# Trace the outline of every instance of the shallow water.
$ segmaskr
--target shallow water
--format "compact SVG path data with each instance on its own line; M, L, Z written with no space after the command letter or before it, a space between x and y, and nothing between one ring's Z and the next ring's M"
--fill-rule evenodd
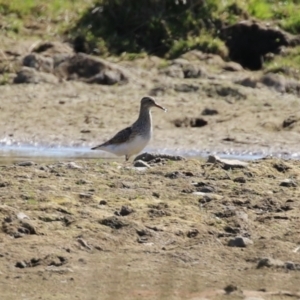
M93 151L86 147L58 147L23 145L1 145L0 150L0 162L14 162L26 160L43 161L85 159L99 158L100 159L112 159L123 160L123 158L114 156L108 153L101 151ZM268 156L283 158L289 159L287 158L299 159L299 153L293 153L289 154L287 153L249 152L238 153L233 151L231 152L227 151L221 152L212 152L190 149L160 149L146 148L145 152L169 154L172 155L180 155L185 157L204 158L210 155L217 155L223 158L227 158L245 160L253 160L262 158Z

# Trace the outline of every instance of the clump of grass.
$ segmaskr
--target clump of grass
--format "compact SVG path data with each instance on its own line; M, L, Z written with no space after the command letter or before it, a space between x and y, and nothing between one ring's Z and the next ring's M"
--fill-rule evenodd
M172 53L178 53L188 47L194 47L193 44L200 45L202 42L188 37L200 37L203 30L210 28L211 35L217 37L217 24L215 22L214 12L218 9L218 0L203 1L147 0L134 1L128 0L97 0L92 8L86 11L77 24L69 34L74 37L79 36L88 37L88 42L94 47L99 38L103 39L109 52L118 55L124 52L135 53L145 52L161 56L165 55L172 49ZM206 48L214 48L215 43L207 44ZM97 51L103 52L102 48Z
M252 16L260 20L269 20L276 23L281 27L291 33L296 34L300 34L300 17L299 13L300 7L300 0L294 0L276 1L266 0L263 1L259 0L250 0L248 1L237 1L242 9L247 12Z
M273 60L270 61L265 63L265 70L268 72L284 73L284 75L285 75L298 78L300 77L300 46L296 46L298 47L291 48L287 50L286 51L286 52L279 56L275 56Z
M72 26L73 23L84 10L92 4L92 0L81 1L69 0L59 1L61 0L53 0L49 1L43 0L0 0L0 14L2 18L1 23L4 24L4 32L12 32L18 34L22 34L22 38L27 35L32 35L32 31L27 29L34 27L47 28L49 35L60 34L68 27Z
M10 82L9 78L9 74L7 73L2 73L4 74L0 75L0 86L9 84Z
M196 49L204 52L216 54L220 55L221 57L225 57L227 54L227 50L225 46L223 41L216 37L215 38L208 34L209 33L204 33L197 37L189 37L185 40L182 39L178 41L175 41L173 45L167 54L167 57L172 58L178 57L180 54Z

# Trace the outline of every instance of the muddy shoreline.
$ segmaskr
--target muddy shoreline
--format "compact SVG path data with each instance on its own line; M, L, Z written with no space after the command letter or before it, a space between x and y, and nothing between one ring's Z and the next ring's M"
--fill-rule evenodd
M1 227L0 242L0 286L3 299L14 299L21 294L24 299L68 299L72 298L87 299L104 299L202 299L222 299L229 294L236 299L246 299L251 296L265 299L284 298L286 294L296 299L299 295L298 283L300 278L299 239L299 188L299 162L268 158L251 162L243 166L231 166L228 170L224 165L208 163L204 160L189 160L176 161L162 159L149 162L150 168L136 168L114 160L84 159L67 162L51 162L33 161L1 165L0 192L1 201L0 208Z
M156 57L148 57L131 61L111 59L108 66L126 74L127 82L105 85L84 82L76 77L64 78L39 70L24 70L32 77L26 79L28 83L0 85L0 136L2 160L0 164L0 281L1 299L152 299L249 299L268 299L299 298L300 263L299 248L299 162L298 158L300 133L299 96L288 88L288 83L276 75L267 75L262 72L249 72L235 65L225 68L225 62L218 56L198 53L188 53L178 60L167 62ZM188 158L178 161L159 157L140 168L134 167L133 162L124 163L123 158L109 157L102 152L92 152L95 157L89 157L89 148L102 142L136 120L141 97L149 94L168 110L167 114L153 109L154 135L146 151L168 154L182 154ZM228 167L221 163L209 163L198 155L202 153L207 154L239 155L250 161ZM256 159L260 155L283 155L284 159L279 157ZM194 78L185 78L182 74L187 67ZM74 154L74 149L85 149L80 153ZM268 82L264 76L274 76ZM8 74L13 79L16 74Z

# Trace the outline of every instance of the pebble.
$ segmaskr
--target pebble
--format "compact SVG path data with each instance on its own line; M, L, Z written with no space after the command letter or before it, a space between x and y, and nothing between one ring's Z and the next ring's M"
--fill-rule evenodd
M27 263L23 261L20 261L16 263L15 267L20 268L26 268L27 267Z
M154 192L153 191L152 196L156 198L160 198L160 194L158 192Z
M235 177L233 181L235 182L242 183L246 183L246 179L243 177L236 177L236 179Z
M199 191L197 192L206 193L211 193L215 192L215 191L214 187L210 186L203 186L203 187L196 189Z
M31 161L24 161L17 164L19 166L25 167L35 165L35 163Z
M295 253L300 252L300 246L296 247L293 251Z
M238 290L237 286L233 285L234 284L231 284L227 285L224 289L224 290L226 294L231 294L231 293L236 291Z
M126 216L134 212L135 211L131 208L127 206L122 206L120 211L116 213L118 214L116 215L122 216Z
M86 248L90 250L92 250L91 246L89 246L87 242L83 239L82 238L78 238L77 240L79 243L81 245Z
M297 183L291 179L287 179L283 180L280 184L280 186L287 187L297 187Z
M134 161L134 167L139 168L151 168L151 166L147 163L146 162L141 160L136 160L138 161Z
M198 229L194 229L196 228L192 229L187 232L187 236L188 238L192 238L196 237L199 233Z
M80 199L88 199L92 198L93 195L89 193L80 193L79 196Z
M157 160L159 157L159 159L163 159L175 161L185 160L185 158L181 156L172 155L162 154L155 154L147 153L143 153L139 155L133 160L136 161L141 160L145 162L151 162Z
M257 266L258 269L264 267L284 267L284 263L281 260L275 259L269 257L265 257L263 258L262 258L258 261Z
M30 219L30 217L29 217L25 214L21 212L20 211L17 215L17 218L20 220L26 219Z
M253 241L248 238L239 236L238 236L234 238L229 240L228 245L228 246L233 247L241 247L243 248L253 244Z
M207 163L219 163L223 165L223 169L227 170L229 169L240 168L244 168L248 166L248 164L247 162L234 159L221 159L220 157L211 155L208 158Z
M62 274L75 272L70 268L64 268L52 266L49 266L45 268L45 270L50 272Z
M299 271L300 269L300 264L295 263L290 261L284 262L280 260L271 258L269 257L264 257L266 258L261 258L258 262L257 267L258 269L264 267L268 267L283 268L289 270L295 270Z
M78 165L74 162L70 162L66 164L66 167L70 169L82 169L82 167Z

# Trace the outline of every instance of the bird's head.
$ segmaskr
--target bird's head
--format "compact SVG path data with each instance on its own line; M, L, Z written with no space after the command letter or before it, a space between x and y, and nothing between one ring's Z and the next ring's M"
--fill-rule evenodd
M157 107L165 111L167 110L163 107L159 105L158 105L152 97L143 97L141 100L141 107L144 107L150 109L152 107Z

